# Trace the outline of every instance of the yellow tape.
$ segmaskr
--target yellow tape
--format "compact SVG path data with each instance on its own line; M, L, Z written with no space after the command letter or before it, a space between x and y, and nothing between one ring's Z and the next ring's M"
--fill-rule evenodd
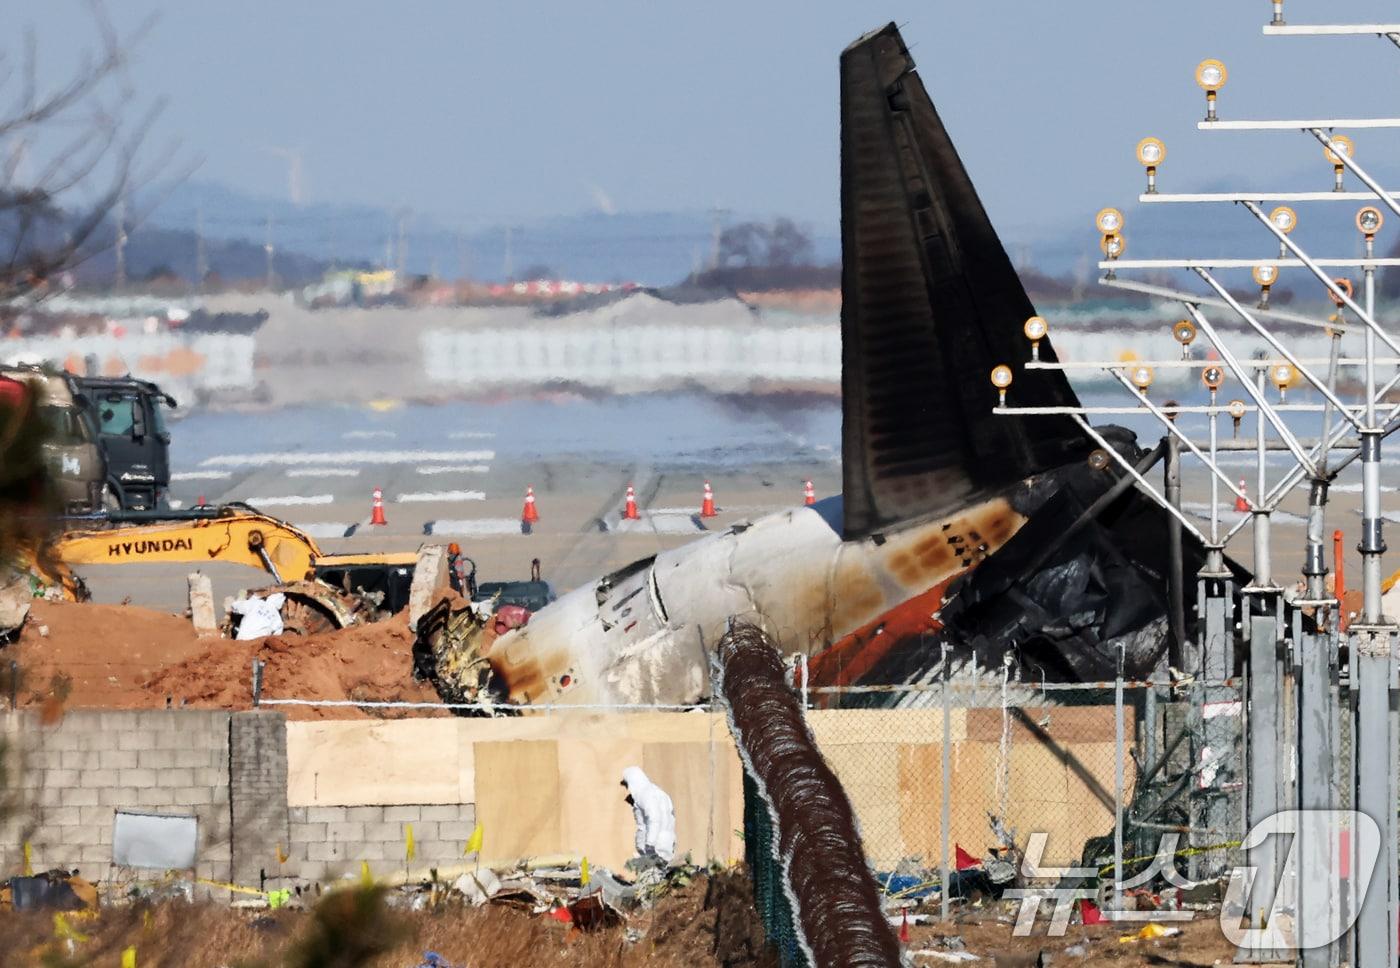
M195 878L195 882L203 885L231 891L231 892L257 896L266 896L268 892L247 887L227 882L223 882L204 878Z
M121 968L137 968L137 950L134 946L130 946L123 951L121 958Z
M1187 848L1174 852L1173 857L1187 857L1218 850L1235 848L1241 846L1241 841L1232 841L1222 843L1192 848ZM1155 859L1158 854L1126 858L1121 862L1125 865ZM1099 869L1100 876L1113 871L1115 865L1109 864Z

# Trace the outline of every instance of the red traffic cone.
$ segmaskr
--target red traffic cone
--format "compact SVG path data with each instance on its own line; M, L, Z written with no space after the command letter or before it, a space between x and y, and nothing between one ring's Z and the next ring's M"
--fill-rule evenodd
M373 488L372 503L372 512L370 522L371 526L375 525L382 526L387 524L384 509L382 489L378 487Z
M708 518L716 516L714 497L710 482L705 480L700 515L703 518Z
M527 490L524 502L521 519L523 523L530 524L537 522L539 517L536 507L535 498L532 486L527 486Z
M898 936L898 938L901 944L909 944L911 940L907 909L902 909L902 921Z
M207 503L205 495L199 494L196 506L201 507L207 506Z
M806 480L804 484L804 506L810 506L815 505L816 501L813 483L811 480Z
M1234 507L1235 511L1240 512L1249 512L1251 509L1251 505L1246 495L1247 489L1246 480L1241 478L1239 484L1239 489L1242 493L1236 496Z
M626 490L626 498L623 519L628 520L639 520L639 515L633 486L629 484Z

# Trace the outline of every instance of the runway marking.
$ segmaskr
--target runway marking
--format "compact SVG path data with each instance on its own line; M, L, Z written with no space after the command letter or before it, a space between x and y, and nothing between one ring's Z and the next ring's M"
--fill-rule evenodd
M413 492L401 494L394 498L395 503L415 503L469 501L485 500L485 492L477 491L454 490L453 491Z
M356 468L294 468L286 471L286 476L290 478L325 477L338 477L351 478L360 476L360 469Z
M1332 484L1328 490L1335 492L1356 493L1361 493L1363 489L1362 483L1350 483L1346 484ZM1388 485L1381 485L1380 490L1383 492L1392 492L1396 491L1396 487Z
M1231 504L1221 504L1219 511L1219 520L1230 525L1250 516L1251 512L1242 512L1236 511ZM1304 518L1286 511L1276 510L1270 515L1273 523L1285 525L1303 525L1307 523ZM1183 502L1181 508L1206 521L1209 521L1210 507L1209 502Z
M171 473L171 481L216 480L228 479L232 476L231 472L212 470L197 470Z
M465 430L463 431L453 431L448 434L449 439L461 440L466 439L492 439L496 436L495 432L485 431L473 431Z
M620 520L615 530L621 533L694 534L705 530L698 520L698 511L684 509L675 511L642 511L640 520Z
M322 505L334 503L335 498L332 494L320 494L316 495L296 495L253 497L245 499L246 503L256 508L276 506Z
M449 462L472 463L494 460L496 454L491 450L465 451L390 450L379 451L348 450L332 452L258 452L243 454L219 455L205 459L200 466L207 468L234 468L279 466L296 467L354 464L388 465L393 464L419 464L429 462Z
M397 437L397 432L389 430L354 430L345 432L341 435L343 439L351 440L364 439L391 439Z
M317 522L306 524L297 524L297 528L312 537L323 539L347 537L355 525L345 522Z
M521 533L521 520L512 518L482 518L478 519L445 519L429 522L425 530L426 534L447 536L458 535L470 536L516 534Z
M481 464L457 464L455 465L439 465L423 466L416 468L416 473L423 475L432 475L454 473L482 474L488 473L490 469L489 465Z

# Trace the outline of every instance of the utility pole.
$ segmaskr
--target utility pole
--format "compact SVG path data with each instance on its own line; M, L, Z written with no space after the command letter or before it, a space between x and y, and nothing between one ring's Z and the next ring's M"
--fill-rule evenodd
M119 290L125 289L127 281L125 251L127 241L126 226L126 194L124 188L119 195L116 205L115 247L115 287Z
M505 235L503 275L506 282L512 281L513 277L513 253L512 249L513 237L513 226L506 226L504 231Z
M273 239L273 231L274 225L273 216L269 213L266 222L266 238L264 246L266 258L266 272L265 287L270 293L273 289L275 280L274 271L274 257L275 251Z
M202 207L196 210L196 238L195 261L195 287L197 291L202 291L208 272L208 268Z
M397 225L396 260L396 270L401 284L406 272L406 224L408 215L407 211L401 211L398 216Z

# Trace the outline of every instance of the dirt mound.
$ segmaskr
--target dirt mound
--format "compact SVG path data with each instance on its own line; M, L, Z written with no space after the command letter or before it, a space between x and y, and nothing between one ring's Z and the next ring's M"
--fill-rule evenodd
M403 615L373 624L304 637L286 635L245 642L198 638L187 619L136 607L37 601L18 644L0 651L0 663L10 658L18 663L20 705L77 708L159 708L167 705L235 709L248 709L252 702L251 669L254 658L264 661L264 698L438 702L432 686L412 679L412 636ZM291 719L358 718L367 714L354 707L282 707Z

